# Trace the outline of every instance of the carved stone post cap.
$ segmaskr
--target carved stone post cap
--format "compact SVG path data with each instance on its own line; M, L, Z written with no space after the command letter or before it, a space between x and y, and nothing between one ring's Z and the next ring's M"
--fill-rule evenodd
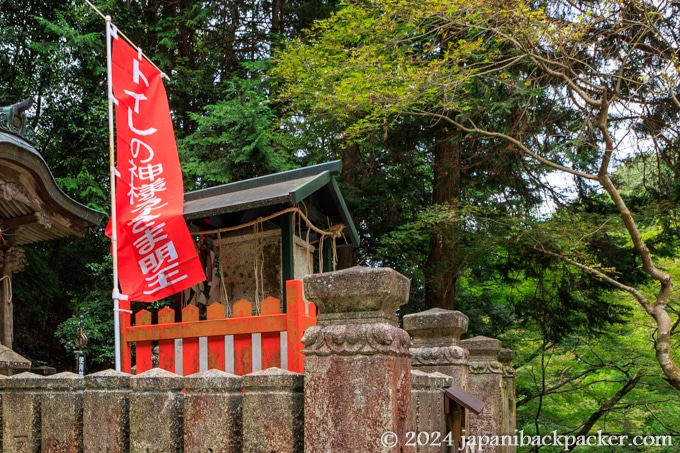
M406 303L409 298L410 282L408 278L390 268L369 268L355 267L350 269L320 274L307 275L303 279L304 296L315 303L319 309L321 315L344 313L373 312L380 312L393 317L396 313L398 307Z
M241 392L242 386L242 377L222 371L214 369L193 374L185 377L185 387L188 392L194 391L205 392Z
M89 374L85 376L85 384L87 389L106 390L129 390L130 382L132 375L111 369L100 371L100 372Z
M62 372L46 377L45 387L48 389L62 391L70 391L81 390L85 388L85 382L84 377L78 374L70 372Z
M293 392L302 392L304 384L304 375L302 374L275 367L274 367L243 375L243 386L246 390L246 392L251 391L277 390L278 391L287 390Z
M174 373L158 368L153 368L138 375L133 376L131 380L131 387L134 391L151 392L161 392L171 390L178 391L184 389L184 378Z
M501 349L502 342L500 340L483 336L477 336L473 338L462 340L460 344L470 352L470 358L472 359L477 356L490 356L496 359Z
M403 321L404 329L415 338L430 337L453 337L458 341L461 335L467 331L468 325L468 317L459 311L447 310L437 308L433 308L425 311L404 316Z
M23 372L9 377L0 381L5 389L41 389L45 387L46 383L46 378L42 376L29 372Z

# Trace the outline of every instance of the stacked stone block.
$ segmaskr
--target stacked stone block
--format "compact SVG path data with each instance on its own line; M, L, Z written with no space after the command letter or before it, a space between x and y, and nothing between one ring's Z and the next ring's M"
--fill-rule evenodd
M467 389L469 364L469 355L467 350L461 346L460 336L468 330L468 318L462 312L435 308L426 311L404 316L404 328L413 338L413 344L410 350L411 354L411 367L429 373L438 372L453 378L452 383L463 389Z
M413 421L413 429L415 439L416 451L426 453L437 453L449 451L450 438L446 437L448 432L447 419L444 409L444 389L450 387L453 382L453 378L438 372L428 373L418 370L412 370L411 375L412 388L411 393ZM418 439L419 434L423 439Z
M350 451L374 452L383 451L411 451L401 445L408 431L412 429L411 415L411 374L409 353L410 339L408 334L397 326L396 309L408 301L410 281L391 269L353 268L341 271L306 276L303 281L306 298L315 302L320 312L317 318L317 325L308 329L303 337L305 361L305 451L311 453ZM394 433L398 442L393 446L382 446L381 437L386 432Z
M83 451L83 391L86 385L82 376L69 372L64 372L47 377L43 381L43 391L41 397L41 440L43 453L64 453L68 452L78 453Z
M214 369L184 377L186 392L184 403L184 443L185 451L193 452L233 453L242 451L242 377Z
M83 427L84 453L124 453L129 451L129 404L131 375L113 370L106 370L101 372L90 374L85 377L85 389L83 397L83 406L84 422Z
M510 365L511 356L507 357L507 352L501 354L502 348L499 340L482 336L477 336L460 342L470 352L470 365L469 392L484 402L485 406L482 412L478 415L472 414L468 416L469 436L490 436L515 435L514 416L515 411L514 402L514 371ZM514 447L504 446L488 446L485 451L490 453L514 451ZM513 397L511 398L508 391L509 387L513 389ZM505 366L499 359L499 355L506 362Z
M136 376L109 370L82 377L72 373L62 373L48 377L27 373L0 379L0 405L2 420L0 452L26 453L122 453L131 452L154 453L230 453L235 452L254 453L274 451L280 453L302 453L304 449L303 375L276 368L272 368L241 377L220 371L212 370L184 377L156 368Z
M304 401L303 397L304 375L277 368L269 368L243 376L244 393L243 398L243 452L250 452L302 453L304 449Z
M131 381L130 408L130 447L132 452L157 453L166 453L170 452L183 453L184 449L183 435L184 425L184 395L182 391L184 386L184 378L175 374L159 368L155 368L135 376Z
M46 384L46 378L30 373L21 373L0 381L0 385L3 385L2 411L3 429L3 452L18 452L37 453L41 451L41 407L42 391Z

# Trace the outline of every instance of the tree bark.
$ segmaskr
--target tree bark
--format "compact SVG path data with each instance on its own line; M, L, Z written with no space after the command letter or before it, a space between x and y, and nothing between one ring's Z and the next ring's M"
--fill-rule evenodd
M357 181L356 173L359 163L359 148L358 144L348 144L342 148L342 160L341 181L347 186L355 189ZM338 270L352 267L356 265L356 250L352 247L343 247L337 249L337 257L338 261L336 267ZM351 214L353 222L355 217Z
M430 252L425 266L426 286L426 308L454 309L455 303L455 291L458 277L459 265L459 255L456 244L458 226L444 225L435 232L430 241ZM446 127L441 127L436 133L433 151L434 161L433 205L453 205L459 200L461 192L461 144L452 142L451 135Z
M278 36L281 32L281 0L272 0L271 11L271 29L270 38L273 47L280 37Z

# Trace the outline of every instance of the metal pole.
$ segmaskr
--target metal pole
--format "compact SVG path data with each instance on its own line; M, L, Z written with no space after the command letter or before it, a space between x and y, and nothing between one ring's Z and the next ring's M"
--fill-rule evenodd
M114 112L113 103L114 101L112 83L112 59L111 42L113 35L112 31L111 16L105 16L106 24L107 71L108 85L108 103L109 127L110 180L111 200L111 221L112 233L111 237L112 249L113 281L113 288L112 292L114 319L115 369L121 371L120 316L120 304L121 296L118 285L118 261L117 238L116 195L116 176L115 159L114 136Z
M84 332L84 324L83 315L80 318L79 328L75 338L74 343L79 349L75 351L76 355L76 373L84 377L85 373L85 353L83 350L87 343L88 339Z

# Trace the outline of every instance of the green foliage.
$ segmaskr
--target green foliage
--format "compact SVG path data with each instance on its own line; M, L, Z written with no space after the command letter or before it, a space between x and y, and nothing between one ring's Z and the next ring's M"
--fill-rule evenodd
M56 180L62 190L68 193L75 193L74 197L84 202L87 206L100 212L107 212L111 207L105 204L109 202L110 194L104 191L110 189L104 185L101 180L89 171L84 165L80 172L73 177L63 177Z
M363 251L375 262L375 245L394 233L393 228L414 222L425 206L465 204L495 211L494 216L527 216L542 200L537 195L542 184L539 179L545 171L523 160L515 148L495 138L470 136L448 127L446 119L462 117L480 124L492 124L501 129L531 128L518 107L518 99L534 99L527 107L534 115L549 114L549 107L540 101L540 91L533 84L516 81L527 75L506 70L495 76L477 76L478 69L509 57L501 52L502 40L489 34L487 28L497 20L490 8L481 2L461 2L421 1L417 7L407 2L387 0L368 4L348 2L328 20L318 22L306 39L294 41L283 53L277 55L274 73L282 82L281 99L290 103L290 110L310 122L338 125L344 146L359 146L359 157L346 159L357 169L351 184L356 193L349 196L360 201L351 206L360 226ZM455 230L467 222L475 223L473 212L471 218L441 224L441 228L422 230L417 242L421 245L419 261L410 265L421 269L419 279L426 290L427 305L451 308L456 280L468 264L467 260L484 249L486 242L479 243L476 252L466 248L465 241L474 242L484 237L481 233L473 238ZM396 173L404 171L406 185L388 188L382 170L383 166ZM390 253L409 245L387 248L389 265L399 266ZM407 192L416 182L421 182L417 198ZM392 218L383 206L403 212L403 216ZM379 216L391 222L372 221ZM409 274L409 264L399 268ZM414 173L419 181L410 182Z
M85 353L88 373L110 367L114 360L114 345L113 338L114 334L112 302L110 292L107 301L106 294L100 294L98 298L93 296L78 306L78 312L59 325L55 333L56 337L69 354L75 357L74 351L78 350L74 342L80 329L81 316L83 323L83 331L89 342L82 349Z
M197 125L195 131L180 141L179 146L185 173L197 187L230 182L268 174L290 169L290 157L281 146L277 131L278 118L267 97L267 87L263 80L265 76L259 68L253 66L249 78L235 78L228 83L224 91L222 99L216 104L206 106L204 115L191 113L190 117Z
M45 249L35 248L25 248L26 265L24 271L20 274L21 278L15 278L13 282L13 296L22 301L26 301L25 312L21 307L16 308L22 316L24 312L26 317L35 319L39 323L43 324L49 321L52 315L50 311L49 303L58 297L62 289L57 270L51 266L48 261L43 260L41 254ZM16 335L22 335L19 330Z
M83 323L83 332L87 337L88 341L86 346L82 349L85 353L89 371L108 368L113 363L114 355L113 303L111 296L112 280L112 262L109 255L102 263L90 263L84 265L88 276L93 283L89 288L83 287L77 292L70 293L71 299L70 304L74 313L57 327L55 337L72 357L77 349L74 343L80 326L81 318Z
M370 133L382 133L384 128L395 124L399 116L410 114L419 115L434 112L445 116L450 109L462 118L481 108L494 116L510 113L519 97L537 96L539 92L529 83L515 84L516 78L503 71L497 76L501 81L514 86L501 100L492 94L495 83L478 83L475 77L484 67L508 57L501 53L502 42L486 31L497 18L490 6L482 2L420 0L417 5L397 0L381 0L369 3L344 2L343 8L329 19L316 24L306 41L298 40L289 45L284 53L278 56L275 73L289 82L281 94L287 99L293 99L297 107L323 117L331 117L345 126L345 133L360 141Z
M416 280L416 287L424 281L422 267L430 237L439 232L453 229L459 233L452 238L462 266L456 291L456 307L470 317L469 334L495 337L503 334L508 328L520 326L542 332L548 342L560 342L575 335L601 331L609 324L622 322L629 309L606 296L614 290L611 286L542 252L542 247L559 247L564 250L568 243L570 255L603 263L606 258L622 281L630 283L636 276L630 272L626 258L634 256L627 243L616 245L612 235L622 233L612 226L605 228L596 224L594 218L561 212L546 220L501 216L495 206L479 207L460 204L456 206L436 205L423 210L415 220L404 224L380 238L377 256L387 257L383 264L402 270ZM408 312L420 310L423 302L414 298L404 310ZM584 236L583 232L599 228L598 234ZM607 246L594 251L603 241ZM598 250L606 257L596 255Z
M71 238L25 247L27 264L24 271L13 276L13 297L15 332L15 349L31 360L47 363L62 369L73 369L73 358L55 339L55 332L60 324L65 321L77 311L80 304L86 302L96 303L90 300L91 294L97 302L103 300L95 295L108 293L110 298L111 279L110 274L106 275L104 270L96 270L106 265L97 264L104 261L109 246L103 235L92 232L84 238ZM111 307L110 301L104 306Z
M162 2L152 5L136 1L101 0L94 2L101 11L112 16L114 24L171 77L167 87L177 137L189 136L197 157L184 153L191 188L283 170L298 164L288 149L300 150L300 141L279 135L281 127L276 111L269 102L270 88L263 69L271 48L334 9L335 1L313 0L282 2ZM84 2L38 1L15 2L0 0L0 39L3 44L0 61L0 104L9 105L30 96L38 101L28 114L36 130L37 146L61 188L75 200L106 213L109 207L109 168L104 20ZM53 337L58 325L62 323L58 336L66 347L72 339L73 324L83 315L90 338L90 359L93 366L111 366L112 346L104 331L109 331L111 282L97 266L106 266L109 246L100 227L83 240L56 241L27 248L28 268L14 277L15 345L27 357L71 370L74 358ZM225 147L212 144L203 149L214 133L218 138L223 133L229 137ZM309 133L304 140L312 142Z
M590 432L617 433L631 435L664 435L677 433L680 427L679 399L678 393L662 380L654 356L649 336L652 328L639 310L632 306L633 316L626 325L612 329L596 337L584 335L559 345L546 345L540 336L525 330L508 332L508 339L516 353L517 385L517 429L528 435L550 435L554 429L561 434L576 434L586 420L603 407L637 372L642 376L633 389L606 411L593 427ZM667 452L674 451L673 447L651 450L647 447L636 449L627 445L617 448L589 448L588 451L650 451ZM545 451L560 451L561 448L546 448Z

